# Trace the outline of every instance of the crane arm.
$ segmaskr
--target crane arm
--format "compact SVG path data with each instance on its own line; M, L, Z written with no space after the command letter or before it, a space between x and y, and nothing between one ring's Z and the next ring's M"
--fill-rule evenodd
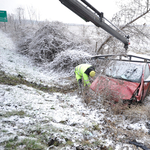
M77 0L59 0L60 2L72 11L83 19L87 22L91 21L94 24L98 27L100 27L106 31L119 40L123 43L124 43L124 47L127 51L129 43L129 36L124 35L124 36L115 30L110 26L103 21L103 19L106 19L103 17L103 13L101 13L97 10L90 4L85 0L81 0L84 4L81 3Z

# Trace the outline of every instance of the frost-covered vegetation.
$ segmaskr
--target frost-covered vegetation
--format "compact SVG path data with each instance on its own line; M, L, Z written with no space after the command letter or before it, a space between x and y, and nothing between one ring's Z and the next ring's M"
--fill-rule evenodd
M56 23L50 23L46 25L41 26L32 36L33 37L28 38L29 34L28 36L24 38L24 41L20 41L18 47L19 45L19 52L23 54L28 54L26 55L32 56L33 59L39 63L50 62L52 62L56 56L58 54L69 49L70 50L74 50L75 48L78 52L81 48L84 52L85 51L89 48L84 46L83 47L83 43L69 38L68 36L69 32L66 28L65 25L55 22ZM65 55L61 56L64 57L64 56Z
M93 47L86 40L80 39L81 35L75 38L75 34L68 29L68 25L58 22L47 22L39 25L37 24L33 27L30 28L30 22L29 25L22 26L16 31L18 32L10 35L13 35L16 43L17 43L18 51L19 53L24 55L30 57L31 61L32 59L36 65L41 65L47 69L48 69L60 72L60 71L69 73L73 74L73 70L76 65L90 61L89 56L90 58L93 51ZM19 30L21 32L18 34ZM31 32L31 28L33 29Z

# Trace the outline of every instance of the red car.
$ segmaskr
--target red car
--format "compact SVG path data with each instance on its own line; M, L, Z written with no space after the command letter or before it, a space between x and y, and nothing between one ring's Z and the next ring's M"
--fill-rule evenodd
M96 78L92 83L90 87L91 89L97 93L99 93L104 96L105 95L107 99L109 99L113 100L117 102L120 100L130 101L131 102L135 101L140 102L144 100L150 89L150 67L149 63L143 63L124 61L114 61L109 64L109 65L110 66L105 69L105 75L101 75Z

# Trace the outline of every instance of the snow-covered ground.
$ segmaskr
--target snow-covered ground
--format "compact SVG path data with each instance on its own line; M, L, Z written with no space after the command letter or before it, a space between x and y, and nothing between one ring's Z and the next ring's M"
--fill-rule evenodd
M136 122L133 118L130 120L126 119L123 115L117 116L110 114L110 112L101 105L101 99L98 104L95 98L88 106L84 103L82 98L75 93L67 93L67 94L52 92L44 92L28 86L20 84L15 86L0 84L0 149L13 149L14 144L18 149L26 149L26 144L22 142L25 138L34 141L42 147L41 149L66 149L75 150L81 146L85 150L89 148L94 149L101 149L102 145L106 148L119 150L129 148L127 149L133 150L134 146L128 143L131 140L136 140L145 144L150 143L149 130L145 124L150 120L144 120L142 117L137 119ZM0 31L0 71L4 71L8 75L21 76L28 81L50 86L56 85L69 85L71 81L61 78L61 73L59 74L51 71L44 71L40 68L34 65L30 59L17 53L15 45L8 36L8 35ZM58 145L50 144L53 140L59 143ZM150 97L146 98L150 100ZM96 106L93 104L96 103Z

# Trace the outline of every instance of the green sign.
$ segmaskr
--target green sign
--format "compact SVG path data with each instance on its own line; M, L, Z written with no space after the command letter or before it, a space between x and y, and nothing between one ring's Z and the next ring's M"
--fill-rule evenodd
M7 22L7 12L5 11L0 11L0 22Z

